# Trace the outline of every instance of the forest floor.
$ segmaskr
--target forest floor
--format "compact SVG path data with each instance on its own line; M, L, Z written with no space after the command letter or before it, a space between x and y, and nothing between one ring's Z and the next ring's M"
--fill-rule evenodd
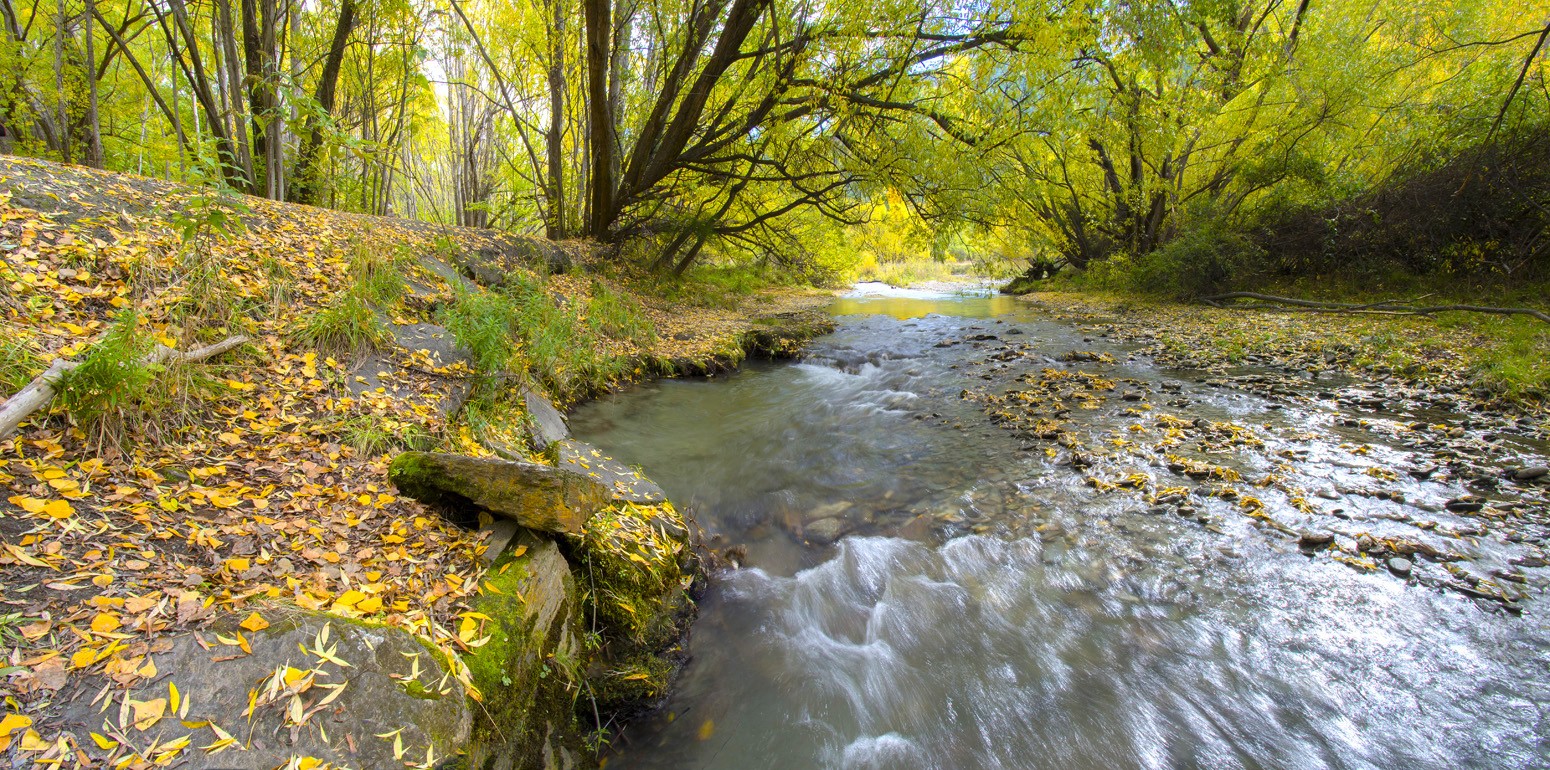
M0 156L0 397L13 395L57 359L84 360L58 398L0 441L0 690L13 712L0 727L0 750L16 744L44 759L67 749L38 736L30 717L67 687L132 686L158 676L149 654L166 648L168 635L235 613L254 631L266 626L266 607L294 606L401 627L454 655L479 631L460 619L484 569L485 533L463 529L394 494L385 472L394 454L407 447L484 454L484 437L522 435L522 399L491 393L490 382L522 381L562 403L659 374L706 372L736 364L751 347L792 345L770 331L828 301L828 293L786 290L698 305L665 295L574 244L555 245L515 236L290 205L77 167ZM528 293L510 318L463 313L471 335L493 317L505 368L491 374L449 337L448 309L484 307L500 298L464 274L516 277ZM142 366L136 362L158 343L181 351L235 336L247 340L227 353L197 364ZM516 343L505 323L529 323ZM540 337L554 327L569 330L563 339ZM242 634L219 643L242 649Z

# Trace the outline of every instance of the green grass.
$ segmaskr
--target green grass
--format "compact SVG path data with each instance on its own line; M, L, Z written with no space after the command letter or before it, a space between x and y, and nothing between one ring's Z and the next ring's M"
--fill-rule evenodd
M333 355L358 355L387 346L392 338L371 305L354 291L339 294L332 304L303 318L290 334L294 343Z
M404 275L405 265L409 257L407 252L400 250L385 254L358 243L351 250L349 270L353 282L352 289L358 296L375 305L388 308L396 304L406 291L406 281Z
M595 282L592 299L584 305L551 296L543 277L514 272L499 291L481 289L459 292L452 303L442 310L441 320L461 346L469 351L477 370L488 375L527 373L535 377L554 395L564 400L599 390L626 373L631 361L605 351L604 338L643 342L654 338L654 331L637 302Z
M351 447L363 456L376 457L403 450L428 451L437 443L435 437L420 424L400 421L378 415L359 415L340 422L331 427L331 431L340 437L341 443Z
M21 330L8 327L0 327L0 394L9 395L20 390L45 368L41 357L33 348L29 339Z
M654 277L654 282L647 284L644 288L675 304L687 304L701 307L734 308L754 292L780 284L780 278L769 271L746 265L720 266L719 265L695 265L682 276L663 274Z
M613 338L644 344L655 340L655 331L639 303L632 298L613 290L605 282L594 280L591 289L591 297L587 309L587 321L595 333Z
M915 284L933 281L949 281L955 277L949 264L934 260L918 260L920 261L882 262L873 265L864 265L857 273L858 280L883 282L895 287L907 287Z

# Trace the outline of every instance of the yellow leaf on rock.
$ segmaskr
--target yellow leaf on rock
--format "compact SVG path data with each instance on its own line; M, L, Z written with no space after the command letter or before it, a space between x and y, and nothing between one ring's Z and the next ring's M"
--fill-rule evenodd
M157 698L147 701L139 701L133 700L129 701L132 711L132 719L133 725L137 730L144 731L151 727L165 715L167 703L167 698Z
M258 632L270 626L269 622L262 617L257 611L251 613L248 617L241 622L240 627L251 632Z
M354 608L364 613L371 613L379 611L383 605L381 597L371 596L357 603Z

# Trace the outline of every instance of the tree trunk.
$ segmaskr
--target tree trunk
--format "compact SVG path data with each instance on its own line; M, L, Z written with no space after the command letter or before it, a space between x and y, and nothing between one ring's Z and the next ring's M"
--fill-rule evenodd
M95 0L85 0L86 12L84 21L86 66L86 72L88 79L88 145L86 155L86 163L93 168L103 168L103 154L101 142L98 84L94 37Z
M587 97L591 174L591 193L589 234L599 240L607 240L613 217L614 181L612 177L613 133L612 117L608 97L607 75L610 61L610 40L613 26L610 0L583 0L587 43L587 66L588 72Z
M563 158L564 101L566 82L564 70L565 30L565 7L562 0L549 0L552 11L552 19L548 76L550 119L546 137L546 160L548 168L548 187L549 221L546 229L548 238L556 240L566 237L566 215Z
M356 8L355 0L343 0L330 47L316 90L315 98L324 116L332 116L333 112L337 85L345 51L355 24ZM317 164L323 141L323 128L320 117L313 117L305 121L303 145L298 155L291 191L293 202L312 204L318 203L321 188Z
M71 163L70 133L65 84L64 41L66 30L66 15L65 0L58 0L58 13L54 41L54 68L57 103L59 150L63 162Z

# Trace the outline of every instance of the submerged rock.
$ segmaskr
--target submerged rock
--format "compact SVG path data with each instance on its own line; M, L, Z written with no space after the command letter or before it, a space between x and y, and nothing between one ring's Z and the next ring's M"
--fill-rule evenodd
M1523 467L1512 471L1512 477L1515 481L1526 482L1541 479L1550 474L1550 469L1544 466Z
M827 545L837 541L845 532L847 523L837 518L825 518L807 523L803 529L804 538L811 542L823 545Z
M407 452L396 458L389 469L389 478L402 493L419 501L434 504L472 504L491 513L513 519L522 526L541 531L579 535L588 519L611 500L609 490L596 480L561 469L531 463L439 453Z
M1333 543L1334 537L1333 533L1323 532L1304 532L1299 537L1298 543L1300 547L1307 549L1319 549L1327 547Z

